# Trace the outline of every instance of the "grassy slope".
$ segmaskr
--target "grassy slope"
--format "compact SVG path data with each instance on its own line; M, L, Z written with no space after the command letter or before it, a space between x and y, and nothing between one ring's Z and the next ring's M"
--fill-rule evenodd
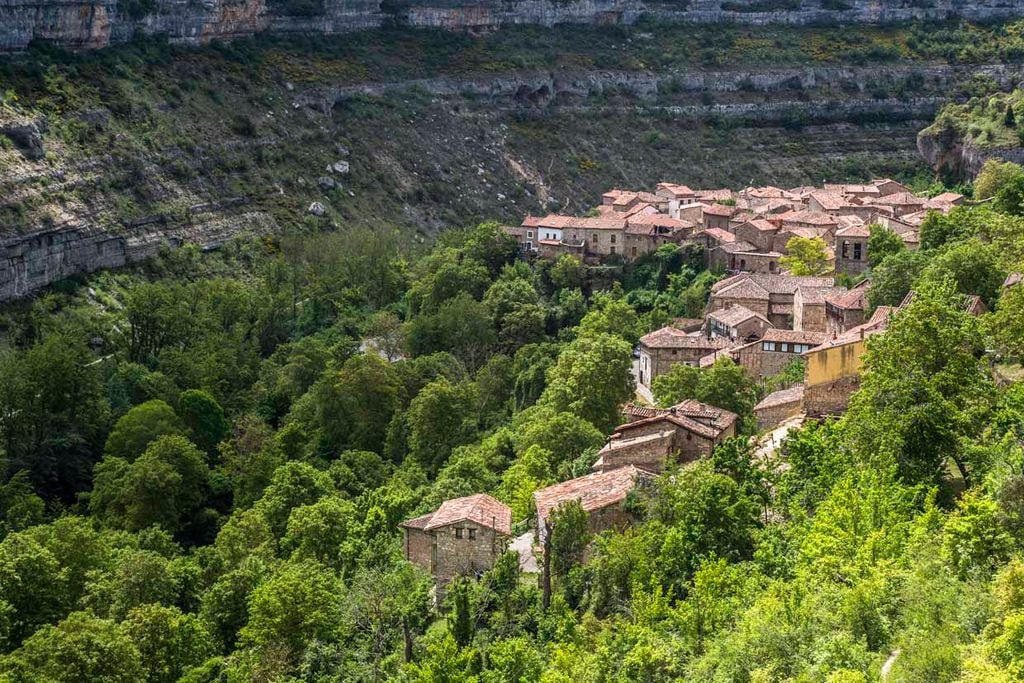
M792 183L915 171L914 120L818 129L804 126L744 128L664 115L626 94L537 111L517 111L466 98L432 98L414 91L377 99L352 99L326 115L290 105L295 93L308 88L445 76L458 78L508 74L524 69L653 71L659 73L709 67L771 69L778 66L1015 60L1024 50L1014 26L810 29L643 25L635 27L514 28L481 38L424 31L374 32L316 40L263 38L200 49L175 48L152 41L80 56L38 51L0 64L0 92L6 91L1 117L47 116L47 159L30 163L8 144L0 148L0 225L7 234L54 224L85 224L118 231L147 216L163 215L172 223L191 221L189 206L239 197L228 212L267 211L285 228L315 223L304 211L314 199L328 205L327 220L337 224L402 225L429 232L444 226L490 217L512 220L546 206L583 207L608 185L649 185L664 177L705 186L759 182ZM341 145L351 151L352 173L340 189L322 191L316 182Z

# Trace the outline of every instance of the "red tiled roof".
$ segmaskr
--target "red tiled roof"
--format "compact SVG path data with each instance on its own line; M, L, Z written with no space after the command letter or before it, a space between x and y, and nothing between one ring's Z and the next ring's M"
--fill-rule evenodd
M827 334L823 332L781 329L772 328L764 331L761 341L789 343L808 344L813 346L821 344L827 340Z
M691 348L712 350L718 348L723 348L729 344L726 340L717 339L709 339L700 334L692 335L674 327L664 327L640 338L640 344L652 348Z
M806 210L802 211L791 211L780 215L775 218L784 222L791 222L804 224L824 226L831 225L837 225L837 220L833 217L821 212L817 212Z
M471 521L506 535L511 533L512 512L510 508L487 494L476 494L470 496L447 500L434 512L403 522L401 526L411 528L420 528L426 531L461 521Z
M598 510L623 501L626 497L637 485L637 479L651 476L631 464L623 467L603 472L598 472L567 481L536 491L534 495L539 521L546 520L551 512L563 504L575 500L579 501L584 511Z
M867 226L862 224L858 225L852 225L841 228L836 232L836 237L848 237L865 238L870 237L870 231Z
M734 234L720 228L708 228L696 234L705 234L722 243L736 242L736 237Z
M713 203L702 209L703 213L717 216L730 217L736 212L736 207L726 205L717 203Z
M833 305L839 308L848 310L865 309L867 289L866 287L856 287L844 293L839 293L831 295L826 298L826 303Z
M767 323L769 322L765 317L741 305L735 305L727 308L713 311L708 314L707 318L713 318L727 326L732 327L752 318L757 318Z
M735 413L691 399L688 399L667 409L649 409L653 412L647 416L618 426L612 436L614 438L639 427L644 427L662 421L713 440L737 421L738 417ZM623 408L624 414L629 414Z

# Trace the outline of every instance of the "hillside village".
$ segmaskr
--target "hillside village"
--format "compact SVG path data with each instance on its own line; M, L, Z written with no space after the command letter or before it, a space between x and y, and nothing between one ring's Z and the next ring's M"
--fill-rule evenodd
M520 225L501 228L517 242L522 258L557 260L566 255L592 265L635 261L667 244L700 246L707 267L723 276L712 287L703 319L679 319L640 338L634 369L638 400L622 406L623 422L609 434L590 473L536 491L534 528L515 542L523 567L543 566L546 581L551 514L561 506L576 500L586 514L588 533L625 528L638 520L628 505L632 492L649 485L669 463L683 464L710 457L717 446L739 434L737 413L691 399L666 407L654 407L653 382L679 364L705 369L725 357L742 367L755 381L775 377L797 359L803 363L804 379L766 395L754 408L758 436L750 437L753 444L766 443L770 454L782 435L809 420L842 414L860 383L861 361L869 337L884 332L891 314L908 303L914 292L898 307L880 306L872 310L867 299L870 226L880 226L895 233L909 251L919 249L921 225L932 211L947 214L966 199L953 191L923 198L893 179L879 179L866 184L828 184L818 187L695 190L683 185L661 182L654 192L614 189L602 194L602 203L581 217L566 215L526 216ZM512 509L487 494L446 500L436 511L402 523L405 557L434 576L439 601L446 586L458 576L478 576L490 569L512 540ZM813 240L823 248L819 274L794 275L784 267L795 240ZM964 309L974 316L986 311L980 296L965 296ZM1010 276L1004 287L1015 286L1020 277Z

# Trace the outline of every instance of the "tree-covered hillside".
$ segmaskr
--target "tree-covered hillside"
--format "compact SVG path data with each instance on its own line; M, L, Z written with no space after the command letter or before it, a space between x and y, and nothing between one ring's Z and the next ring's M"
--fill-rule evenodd
M991 166L977 183L995 206L963 207L924 222L918 253L876 228L872 236L871 305L898 305L913 287L915 296L869 344L862 386L843 418L811 423L788 436L777 460L752 457L750 407L764 392L799 378L799 367L762 385L725 359L702 371L681 371L655 387L661 403L695 397L741 413L743 433L698 463L671 469L629 502L641 524L588 539L569 513L555 518L550 605L511 552L478 580L456 581L435 606L429 576L404 560L398 524L458 496L486 491L510 506L517 534L531 525L534 490L587 472L633 390L631 353L640 335L676 317L699 317L716 274L702 270L700 250L668 245L630 265L518 261L515 244L492 224L447 233L429 250L404 242L400 234L359 230L233 241L217 254L187 248L163 253L143 267L71 282L3 313L6 348L0 356L0 529L0 680L9 681L706 681L918 681L1009 682L1024 677L1024 522L1024 391L1019 383L1024 284L1002 289L1006 275L1024 266L1024 170ZM975 318L963 309L963 294L979 294L992 311Z

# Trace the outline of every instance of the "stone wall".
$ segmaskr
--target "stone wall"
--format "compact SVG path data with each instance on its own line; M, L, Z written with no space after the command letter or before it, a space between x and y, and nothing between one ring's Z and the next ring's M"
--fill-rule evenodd
M31 294L56 281L103 268L114 268L139 262L156 254L163 245L177 246L185 242L195 243L204 248L215 248L235 234L245 231L254 234L268 234L276 230L273 220L265 214L254 212L185 227L168 225L163 221L154 219L150 224L134 224L129 234L122 235L85 228L56 227L0 240L0 301L20 298Z
M434 577L437 585L438 599L442 599L445 587L457 576L474 576L490 569L500 554L504 552L508 539L498 534L492 529L478 525L470 521L461 521L451 525L432 529L434 548ZM462 538L456 538L456 528L462 528ZM469 530L474 530L475 538L469 539Z
M837 415L845 412L851 395L859 388L860 380L859 376L848 376L837 379L833 382L807 386L804 393L803 409L808 416L817 417L828 415Z
M404 552L405 558L428 572L432 571L433 558L433 535L421 529L404 528Z
M757 0L693 0L683 3L628 0L481 0L466 2L438 0L412 0L406 3L392 3L381 0L326 0L309 16L292 14L287 0L208 0L201 2L174 0L155 0L151 9L139 0L0 0L0 51L22 51L32 40L43 40L74 49L91 49L125 41L136 35L166 35L173 42L194 44L249 35L259 32L338 34L392 23L448 29L489 29L512 24L631 23L642 17L701 23L723 22L756 25L776 24L853 23L873 24L957 18L988 20L1024 16L1024 0L982 0L966 3L950 0L911 2L904 0L847 0L841 10L823 9L821 0L804 0L797 9L774 11L742 11Z

